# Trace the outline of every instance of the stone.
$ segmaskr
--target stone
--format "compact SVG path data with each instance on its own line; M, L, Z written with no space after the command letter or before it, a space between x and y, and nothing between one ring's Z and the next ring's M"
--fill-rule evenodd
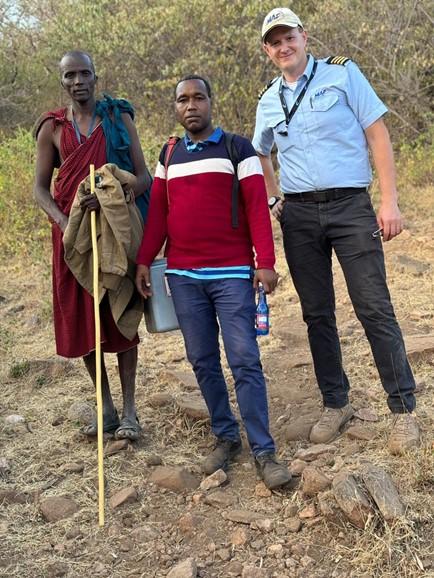
M205 478L200 484L200 490L207 491L213 488L219 487L227 481L227 475L221 468L212 474Z
M146 465L150 467L153 467L164 464L163 463L163 461L161 457L157 455L150 455L150 456L146 458Z
M77 423L80 425L89 425L92 421L96 419L96 414L93 408L87 403L79 401L76 401L69 407L67 415L68 419L72 422Z
M341 519L341 511L337 503L332 491L327 491L317 495L318 507L321 515L330 520L335 522Z
M255 492L254 492L256 497L267 498L271 497L272 496L272 492L265 485L262 481L255 485Z
M251 523L264 518L264 516L252 511L240 509L234 509L223 512L223 517L227 520L234 522L245 524L251 524Z
M104 451L104 455L106 456L110 456L118 453L128 448L129 444L129 440L125 439L119 439L121 440L116 440L109 443L107 445Z
M313 466L307 466L303 471L302 475L302 479L303 483L302 488L303 493L308 496L314 496L316 495L330 486L331 482L327 476L317 468Z
M162 380L167 382L170 384L176 384L182 387L182 389L190 391L195 391L200 392L199 386L193 372L173 371L167 371L161 376Z
M380 421L377 413L373 408L367 407L365 408L361 408L356 411L354 415L354 417L355 417L363 421L374 422Z
M25 423L26 420L23 416L15 414L7 415L4 419L4 423L5 423L9 425L16 425L21 423Z
M189 393L191 394L184 394L176 399L176 404L184 414L194 419L201 420L205 420L209 419L209 412L205 402L202 396L197 394Z
M57 562L52 563L47 566L45 570L47 578L56 578L65 576L68 572L68 566L66 563L59 561L55 561Z
M117 544L121 552L128 552L134 549L134 545L132 540L128 537L126 536L122 536L118 538Z
M8 489L0 489L0 507L8 504L24 504L28 502L32 501L33 497L32 495L12 488Z
M167 392L162 392L151 395L148 399L148 403L151 407L156 408L163 407L172 404L174 400L173 396Z
M230 539L231 543L235 546L241 546L245 545L248 540L248 534L246 530L242 527L237 527L232 533Z
M224 569L224 575L228 577L229 578L241 576L243 568L243 567L242 563L237 561L231 561Z
M265 533L268 533L272 531L274 527L274 524L272 520L268 518L259 518L254 520L253 520L250 525L251 528L257 530L261 531Z
M296 517L294 517L286 520L285 521L285 525L287 530L292 533L296 533L301 530L302 524L302 523L300 519Z
M220 548L215 551L216 556L222 560L223 561L229 561L231 558L231 553L229 549L227 548Z
M365 441L370 441L376 436L376 432L364 425L355 423L348 428L345 433L350 439L360 440Z
M186 469L180 466L157 466L150 476L149 481L160 487L168 489L177 492L183 492L183 491L196 489L199 485L199 480L190 472Z
M284 430L284 437L287 441L291 441L308 440L309 436L314 420L310 421L304 417L300 417L290 422L288 426Z
M301 449L297 451L294 457L302 460L308 462L313 461L325 454L328 454L336 452L336 446L327 444L317 444L305 449Z
M283 546L282 544L271 544L267 549L267 555L279 558L283 557L284 553Z
M217 490L205 496L204 500L205 504L220 508L225 508L230 506L234 503L236 499L234 495L226 491L221 490Z
M369 464L364 467L362 474L363 481L373 499L385 520L390 523L404 516L405 509L395 485L390 475L381 467Z
M159 531L148 524L144 524L135 528L131 531L131 535L134 540L142 544L146 544L150 541L156 539L159 535Z
M65 538L68 540L72 540L77 539L83 537L83 534L79 526L74 526L68 530L65 534Z
M85 465L83 462L75 462L67 464L66 464L62 467L61 471L66 474L71 473L81 473L84 471Z
M334 478L332 483L333 493L337 503L347 518L356 526L363 529L366 525L370 517L374 515L374 511L370 502L369 497L363 487L359 484L354 476L350 472L340 471Z
M421 335L413 335L405 337L405 344L408 358L412 362L416 362L425 360L429 360L433 358L434 350L434 334L425 334Z
M187 558L187 559L179 563L171 569L167 575L167 578L197 578L197 566L196 562L194 558Z
M133 486L128 486L118 491L111 496L109 501L110 507L114 509L119 507L124 504L132 503L138 500L138 494L136 488Z
M306 519L315 517L317 514L317 512L314 504L310 504L306 506L298 513L300 519Z
M60 415L58 416L52 420L51 424L53 427L57 427L65 422L65 417L62 415Z
M49 497L42 500L39 506L40 511L44 519L48 522L55 522L70 517L77 512L79 508L76 502L67 496L52 496L54 497Z
M200 524L202 519L198 516L193 515L189 512L180 517L177 524L180 530L184 534L188 534L193 532L193 530L197 528Z
M6 478L10 472L11 470L10 462L4 457L0 457L0 479L2 478Z
M248 564L243 566L242 575L241 573L241 578L270 578L270 574L269 570L265 568L261 568Z
M307 462L303 460L299 459L294 459L290 464L288 468L291 475L292 476L300 476L307 465Z
M297 515L298 511L298 506L295 504L288 504L285 509L284 512L284 517L286 518L290 518Z
M413 258L405 254L398 254L395 258L397 262L400 266L400 270L404 272L406 271L416 276L421 276L428 271L431 267L430 263L423 262Z

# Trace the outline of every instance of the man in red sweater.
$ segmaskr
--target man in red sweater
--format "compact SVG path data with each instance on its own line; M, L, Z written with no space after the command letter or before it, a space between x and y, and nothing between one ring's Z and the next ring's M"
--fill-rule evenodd
M165 163L167 145L162 149L153 185L148 219L137 260L137 288L145 299L151 295L149 268L165 241L168 264L167 276L188 356L210 413L212 429L217 439L213 450L203 463L203 472L210 474L221 468L226 469L231 459L242 450L238 424L230 408L228 393L221 366L218 336L221 329L227 359L233 375L238 404L259 474L269 488L276 488L290 481L289 470L276 460L274 441L270 434L265 380L263 375L255 332L255 290L260 282L268 294L276 288L277 275L274 269L275 257L266 191L260 163L250 142L237 134L233 142L239 157L237 172L239 183L238 226L234 227L231 217L234 167L227 151L223 130L213 127L211 117L211 87L206 79L193 75L184 78L177 84L175 96L176 118L187 131L174 150L166 174Z

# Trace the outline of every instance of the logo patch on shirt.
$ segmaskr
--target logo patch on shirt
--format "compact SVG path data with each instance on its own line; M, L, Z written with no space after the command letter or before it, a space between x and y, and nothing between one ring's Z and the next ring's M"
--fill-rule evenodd
M327 92L327 88L322 88L324 89L321 89L316 92L315 91L314 98L315 98L319 97L326 93Z

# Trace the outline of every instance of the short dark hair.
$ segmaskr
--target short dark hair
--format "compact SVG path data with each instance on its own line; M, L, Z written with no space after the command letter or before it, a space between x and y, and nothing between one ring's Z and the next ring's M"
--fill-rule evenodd
M96 73L95 68L95 66L92 58L90 54L87 52L79 50L70 50L65 53L62 57L59 63L59 68L61 68L61 64L65 57L84 57L88 59L90 63L93 72Z
M205 78L199 75L194 74L190 74L183 77L179 80L178 81L175 87L175 97L176 99L176 94L177 88L181 82L192 80L198 80L203 82L206 88L207 93L210 99L212 97L211 86L209 81Z

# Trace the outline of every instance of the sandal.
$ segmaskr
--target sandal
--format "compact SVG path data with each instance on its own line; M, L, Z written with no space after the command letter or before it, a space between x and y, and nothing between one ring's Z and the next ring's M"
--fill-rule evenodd
M116 430L114 435L117 440L124 439L135 441L139 439L142 429L139 422L137 415L133 418L124 415L120 421L120 425Z
M114 433L119 427L120 423L118 414L116 408L113 414L103 414L103 433ZM86 436L93 437L97 436L97 430L98 432L97 423L97 417L95 417L89 425L83 426L79 431Z

